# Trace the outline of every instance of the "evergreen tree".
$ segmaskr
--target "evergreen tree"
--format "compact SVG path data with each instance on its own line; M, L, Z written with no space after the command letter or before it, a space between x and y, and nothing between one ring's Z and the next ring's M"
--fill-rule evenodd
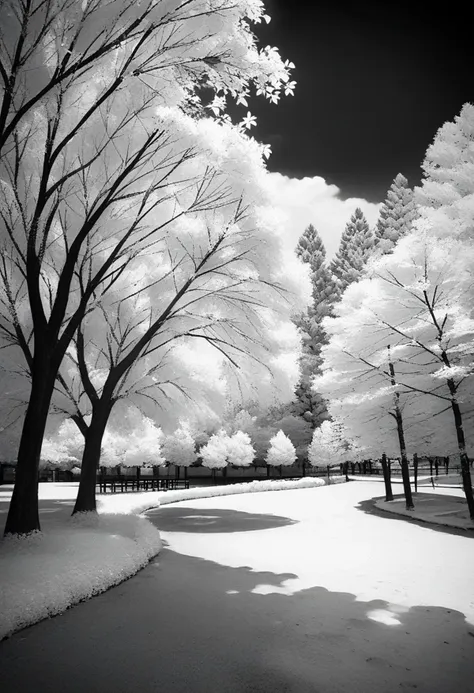
M412 191L408 184L407 180L400 172L395 178L387 193L387 197L380 211L380 216L377 222L375 231L374 244L377 254L387 254L392 252L395 245L401 237L405 236L410 230L416 215L416 209Z
M326 336L321 324L323 318L332 314L332 306L339 298L339 290L328 267L326 259L326 250L319 234L311 223L299 239L296 249L296 255L304 262L309 264L311 269L312 295L313 301L306 312L295 317L294 322L301 330L303 337L303 353L300 363L302 376L295 392L296 398L292 408L292 413L302 417L315 428L328 417L324 399L311 390L311 377L318 372L321 364L321 348L326 342Z
M340 291L343 292L352 283L360 278L367 260L372 253L374 242L373 236L366 218L361 209L357 208L346 226L342 236L338 252L332 261L329 268L333 275L337 278Z

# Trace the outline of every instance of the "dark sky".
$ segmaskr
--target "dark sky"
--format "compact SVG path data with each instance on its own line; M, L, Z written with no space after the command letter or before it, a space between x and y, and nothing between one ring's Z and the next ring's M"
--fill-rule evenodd
M402 172L413 186L420 183L420 163L438 128L447 120L452 120L466 101L474 102L474 10L463 10L463 3L450 2L437 9L435 3L365 2L325 2L293 0L266 0L265 5L272 18L270 25L259 25L256 30L262 45L278 45L282 56L295 62L294 77L297 83L294 97L283 97L277 106L262 102L262 98L251 99L250 109L258 118L258 127L251 133L261 141L271 143L273 152L267 168L292 177L321 176L341 188L341 198L360 196L374 202L382 201L391 182L398 172Z

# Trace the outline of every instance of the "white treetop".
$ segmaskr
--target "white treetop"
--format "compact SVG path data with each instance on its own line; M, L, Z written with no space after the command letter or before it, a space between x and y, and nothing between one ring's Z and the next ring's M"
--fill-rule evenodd
M326 318L324 325L330 337L330 342L323 350L325 361L323 376L315 379L314 387L330 398L329 412L342 421L352 437L378 456L383 452L397 457L398 442L394 418L394 397L398 394L404 422L407 445L410 453L437 450L437 455L457 452L456 434L451 406L454 397L467 418L472 409L473 397L472 377L473 373L474 322L464 299L467 287L471 286L474 263L474 249L455 241L441 241L419 225L417 231L400 240L393 253L371 263L368 277L349 287L336 307L336 318ZM395 378L390 377L389 361L394 365Z
M162 456L171 464L179 466L188 467L193 464L197 457L195 446L195 442L188 427L180 426L174 433L165 437L162 446Z
M211 436L207 444L201 448L199 454L202 459L202 465L211 469L221 469L227 466L228 462L228 447L229 437L222 428L219 432Z
M336 425L331 421L325 421L314 431L311 443L308 448L308 459L311 465L317 467L337 466L348 458L341 432L341 427Z
M247 467L251 465L255 457L255 449L254 449L249 435L241 431L237 431L228 439L228 463L240 467Z
M453 122L446 122L438 131L432 144L428 147L423 165L424 176L421 187L415 188L415 200L424 219L430 222L433 234L447 238L454 237L469 240L474 238L474 105L466 102L459 115L455 117Z
M267 452L266 461L268 465L275 466L291 466L296 460L296 452L293 444L287 435L281 430L270 439L270 446Z

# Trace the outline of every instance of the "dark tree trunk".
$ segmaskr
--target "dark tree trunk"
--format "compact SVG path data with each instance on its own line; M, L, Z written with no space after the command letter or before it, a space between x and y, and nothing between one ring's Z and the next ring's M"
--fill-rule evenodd
M78 493L73 511L73 514L80 512L96 512L96 493L97 471L100 460L102 440L104 435L110 413L113 405L109 403L105 404L99 401L93 405L93 411L91 420L85 438L85 442L82 460L80 480Z
M17 459L14 487L5 528L5 534L24 534L41 529L39 520L38 503L38 477L40 456L50 403L54 391L55 375L51 374L51 367L46 358L35 357L32 376L32 387L23 425Z
M270 465L267 464L267 478L271 477L270 476Z
M474 501L469 461L466 451L466 447L463 426L462 415L457 400L453 397L451 404L455 422L456 431L458 446L460 454L461 468L463 487L471 519L474 520Z
M397 421L397 430L399 441L401 456L401 468L404 491L406 506L406 510L414 510L414 506L411 489L409 473L409 465L406 451L402 415L397 405L396 413Z
M450 459L449 456L446 456L445 459L445 470L447 476L449 472L449 463Z
M415 492L417 492L418 471L418 456L416 452L413 457L414 472L414 476Z
M382 455L381 461L384 480L385 486L385 501L393 501L393 494L391 485L390 474L386 456L385 452Z
M414 510L414 505L411 490L409 474L409 468L404 433L402 413L400 407L400 395L397 390L394 395L395 409L394 417L396 421L398 438L401 456L401 468L404 491L406 506L406 510ZM389 368L392 386L395 386L396 382L394 366L390 355L390 346L388 346L389 360Z

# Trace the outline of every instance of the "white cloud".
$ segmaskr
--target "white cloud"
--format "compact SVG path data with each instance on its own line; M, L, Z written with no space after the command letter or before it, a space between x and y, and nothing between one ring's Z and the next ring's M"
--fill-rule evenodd
M350 198L346 200L342 200L338 197L340 190L337 186L327 184L324 178L318 176L299 179L287 177L279 173L268 173L268 183L274 206L281 211L282 221L288 246L294 249L300 236L311 222L321 235L329 257L333 255L337 250L341 236L346 224L357 207L362 209L371 227L375 226L381 204L372 203L360 198Z

